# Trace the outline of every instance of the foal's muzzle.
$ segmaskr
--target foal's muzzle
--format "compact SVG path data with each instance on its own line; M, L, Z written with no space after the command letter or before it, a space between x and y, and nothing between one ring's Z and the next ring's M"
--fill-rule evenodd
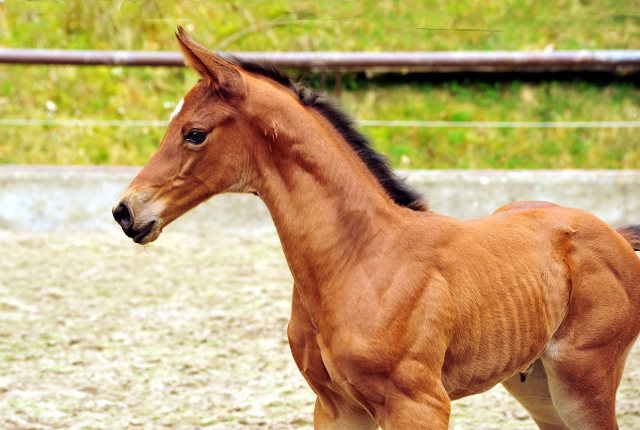
M115 205L112 211L113 216L116 222L121 226L123 231L128 237L132 238L135 243L142 243L147 236L152 232L155 225L155 220L149 222L140 228L134 230L134 225L135 221L133 213L129 205L124 200Z

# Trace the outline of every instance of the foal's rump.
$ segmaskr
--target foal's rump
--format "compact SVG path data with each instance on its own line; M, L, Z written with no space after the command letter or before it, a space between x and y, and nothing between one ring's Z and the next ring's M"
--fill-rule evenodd
M640 228L627 228L618 233L598 218L582 210L566 208L545 202L520 202L504 206L488 217L464 222L462 239L470 240L449 275L456 290L451 292L457 304L457 328L449 350L450 362L445 364L443 379L453 398L471 393L482 391L518 372L522 372L552 346L560 346L563 353L615 342L623 349L631 343L640 329L640 261L629 244ZM611 350L610 360L615 360L623 353Z
M549 241L550 248L545 248L550 254L544 258L560 259L567 268L569 276L567 280L570 290L571 300L567 303L569 307L578 305L581 298L593 304L599 303L616 304L619 314L626 305L636 306L636 314L640 313L637 308L640 304L640 261L634 251L640 249L640 225L625 226L614 229L592 214L582 210L563 207L547 202L519 202L506 205L496 211L492 217L503 217L507 232L510 224L517 224L523 229L531 232L540 240ZM539 252L545 252L544 244ZM609 317L605 320L611 321L614 317ZM581 309L582 314L587 309Z

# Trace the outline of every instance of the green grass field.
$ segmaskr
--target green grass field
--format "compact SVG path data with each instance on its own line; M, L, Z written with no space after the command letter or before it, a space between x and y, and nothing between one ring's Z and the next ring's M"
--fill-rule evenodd
M177 24L182 24L196 40L212 49L238 51L332 50L337 51L447 50L640 49L640 18L637 1L561 1L548 4L521 1L405 2L271 1L225 2L221 1L159 1L152 4L127 0L93 2L70 0L63 2L12 1L0 4L0 46L32 48L178 50L173 35ZM477 80L427 81L421 76L368 78L352 75L344 78L340 100L345 109L358 119L397 120L524 121L634 121L639 119L640 91L636 81L625 79L600 82L577 80L523 82L517 81L497 82ZM377 148L389 156L396 167L407 168L640 168L640 129L513 129L364 127ZM195 73L185 68L140 68L1 65L0 70L0 118L166 120L179 99L198 80ZM93 164L121 165L144 164L162 138L164 127L110 127L0 126L0 163ZM305 76L311 86L318 86L316 76Z

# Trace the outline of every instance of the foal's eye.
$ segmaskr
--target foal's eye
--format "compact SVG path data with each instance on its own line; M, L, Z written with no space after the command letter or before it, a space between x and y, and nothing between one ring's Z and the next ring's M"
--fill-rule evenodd
M192 130L188 132L183 136L186 141L191 143L194 144L199 144L203 143L206 138L207 134L205 132L194 130Z

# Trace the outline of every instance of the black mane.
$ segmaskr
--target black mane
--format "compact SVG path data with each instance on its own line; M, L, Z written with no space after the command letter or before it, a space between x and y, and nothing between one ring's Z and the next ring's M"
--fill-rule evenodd
M378 180L392 200L397 204L418 211L428 211L428 204L423 200L422 195L399 178L390 167L387 158L374 150L368 137L364 134L357 130L353 119L337 106L335 102L325 95L315 93L309 89L295 82L285 73L268 62L252 62L227 55L226 60L246 71L266 77L296 92L300 100L306 105L314 109L327 119L345 139Z

